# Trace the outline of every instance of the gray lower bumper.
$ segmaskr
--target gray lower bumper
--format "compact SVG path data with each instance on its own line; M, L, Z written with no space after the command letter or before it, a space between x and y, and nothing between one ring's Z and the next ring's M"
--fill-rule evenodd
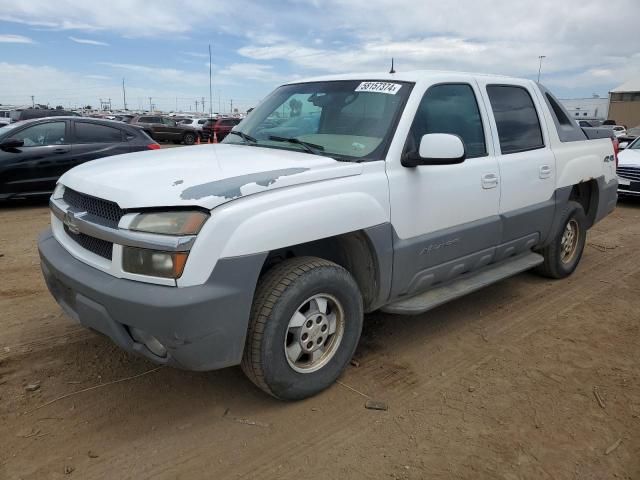
M122 349L145 356L155 362L190 370L212 370L239 364L242 356L255 285L266 255L262 254L219 260L208 282L200 286L180 288L148 284L114 277L78 261L61 246L48 230L41 235L38 243L43 273L49 289L56 300L70 316L85 326L108 336ZM128 332L132 326L155 337L167 348L166 358L155 355L142 344L135 341Z

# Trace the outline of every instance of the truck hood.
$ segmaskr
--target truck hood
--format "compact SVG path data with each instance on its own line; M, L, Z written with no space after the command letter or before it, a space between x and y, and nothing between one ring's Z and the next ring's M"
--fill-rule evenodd
M77 191L116 202L124 209L152 207L181 206L198 206L210 209L237 198L274 189L361 174L362 164L335 161L331 158L306 153L253 146L219 144L167 149L114 156L92 161L72 169L63 175L60 180L62 184Z

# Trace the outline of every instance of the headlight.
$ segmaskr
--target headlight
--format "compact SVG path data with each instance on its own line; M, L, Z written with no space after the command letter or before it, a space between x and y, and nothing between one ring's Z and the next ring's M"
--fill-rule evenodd
M198 211L167 211L169 212L146 213L138 214L133 220L129 227L132 230L154 233L176 235L194 235L198 233L209 216L208 214Z
M123 270L130 273L167 278L179 278L182 274L188 256L188 252L167 252L123 246L122 262Z
M59 199L63 197L64 191L64 185L60 183L57 183L52 195L53 200L54 199Z

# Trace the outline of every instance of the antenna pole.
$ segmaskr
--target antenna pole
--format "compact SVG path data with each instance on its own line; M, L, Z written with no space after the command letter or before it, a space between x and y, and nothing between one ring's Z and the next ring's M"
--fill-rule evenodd
M126 95L125 84L125 80L123 77L122 81L123 99L124 110L127 111Z
M395 74L396 72L394 68L394 59L392 56L391 67L391 68L389 72L391 74Z
M211 45L210 43L208 47L209 49L209 118L212 118L212 66L212 62Z

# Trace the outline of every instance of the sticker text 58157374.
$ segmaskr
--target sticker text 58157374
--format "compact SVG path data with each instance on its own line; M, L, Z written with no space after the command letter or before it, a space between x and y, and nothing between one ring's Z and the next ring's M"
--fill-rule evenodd
M401 84L392 83L388 82L361 82L359 86L354 90L357 92L372 92L390 94L395 95L399 91L402 86Z

